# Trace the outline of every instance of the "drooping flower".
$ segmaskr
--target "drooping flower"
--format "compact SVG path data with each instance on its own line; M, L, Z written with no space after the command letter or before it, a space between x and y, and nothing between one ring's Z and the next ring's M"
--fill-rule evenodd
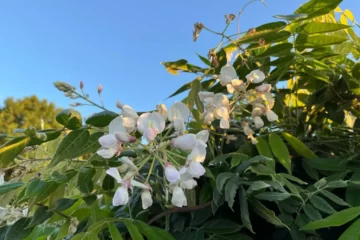
M129 157L122 157L118 159L119 161L127 165L133 169L133 170L137 170L137 168L133 162Z
M123 178L120 176L119 171L115 168L109 168L106 172L106 173L114 178L120 185L117 189L113 197L112 204L115 206L125 205L128 203L129 199L129 194L128 189L134 187L132 186L138 187L144 190L149 190L149 186L146 185L131 179L133 178L133 172L127 172L130 174Z
M142 133L144 138L149 142L155 139L156 136L164 130L165 126L165 121L163 117L157 112L153 112L151 113L145 113L140 116L137 122L138 130Z
M255 90L259 93L261 93L270 92L271 88L271 85L269 84L264 84L264 83L260 85L256 87L255 86Z
M265 74L262 71L258 70L254 70L252 71L247 75L246 76L247 81L250 83L259 83L263 82L265 78Z
M176 102L170 107L167 113L168 119L173 123L175 130L176 131L182 133L184 132L185 128L185 123L189 117L190 115L190 111L186 105L184 103L180 102Z
M222 86L226 86L226 85L231 83L231 80L235 79L239 79L238 78L235 68L231 65L227 64L221 68L219 77L220 83Z
M201 141L197 141L194 148L193 148L191 152L188 156L187 159L188 161L197 162L203 162L205 160L206 156L206 143L205 143Z
M249 136L250 135L254 134L253 130L249 127L249 123L245 121L244 120L241 124L245 135Z
M114 134L108 134L99 138L99 142L102 147L101 149L97 151L97 154L104 158L108 159L111 158L116 155L117 156L121 153L122 149L122 143L118 141Z
M201 101L203 101L208 98L210 98L210 99L214 97L214 93L212 92L204 91L200 91L198 94L199 97Z
M197 139L195 134L185 134L180 136L179 136L173 139L172 140L171 142L173 146L182 150L187 151L191 151L194 147L196 143Z
M149 208L153 203L152 197L150 191L148 190L144 190L143 192L142 190L141 196L142 204L142 208L145 209Z
M187 206L187 199L184 193L183 189L177 186L176 185L173 189L172 197L171 201L174 206L179 207Z
M179 179L180 181L180 174L178 170L170 163L165 163L165 176L169 183L176 183Z
M204 175L205 173L205 169L201 163L197 162L190 162L190 163L187 169L190 175L195 178L198 178Z
M260 116L255 116L253 119L254 123L256 128L262 128L264 126L264 122Z
M199 131L196 135L196 139L205 143L208 141L209 137L209 131L207 130L203 130Z
M264 108L264 113L266 116L269 122L273 122L278 120L278 115L273 111L268 108Z

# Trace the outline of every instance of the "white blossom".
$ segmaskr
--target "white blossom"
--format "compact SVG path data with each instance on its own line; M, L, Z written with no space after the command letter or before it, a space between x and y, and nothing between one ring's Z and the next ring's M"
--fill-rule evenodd
M226 86L228 84L232 82L230 81L234 79L238 79L238 77L235 68L231 65L227 64L221 68L219 77L220 83L222 86Z
M155 139L156 136L164 130L165 126L165 121L163 117L157 112L153 112L151 113L145 113L140 116L137 122L138 130L142 133L144 138L149 142Z
M165 166L165 176L167 180L171 183L176 183L179 179L180 181L180 174L178 170L172 165L170 163L166 163Z
M152 197L150 191L146 190L144 191L142 191L141 196L142 204L142 208L145 209L149 208L153 203Z
M172 197L171 201L174 206L179 207L187 206L187 199L184 193L183 189L177 186L176 185L173 189Z
M263 82L265 78L265 74L262 71L258 70L254 70L252 71L247 75L246 76L247 81L250 83L259 83Z

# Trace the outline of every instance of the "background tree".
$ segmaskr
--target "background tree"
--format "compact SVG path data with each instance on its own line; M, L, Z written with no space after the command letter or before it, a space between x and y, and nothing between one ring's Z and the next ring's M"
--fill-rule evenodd
M21 128L34 127L39 130L42 129L56 128L60 126L56 121L55 117L57 113L58 113L62 110L56 107L55 104L44 99L40 100L37 96L29 96L22 99L15 99L12 97L5 99L4 104L0 109L0 133L7 134L13 134L14 129Z

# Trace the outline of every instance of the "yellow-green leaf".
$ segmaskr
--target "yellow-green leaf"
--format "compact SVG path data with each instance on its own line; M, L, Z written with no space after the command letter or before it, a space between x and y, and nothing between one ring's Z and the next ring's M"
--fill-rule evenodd
M256 145L256 147L260 155L273 159L274 159L274 157L270 148L267 138L263 136L257 138L258 142ZM275 161L270 161L266 162L266 164L273 169L275 169Z
M109 229L111 236L112 239L121 240L123 240L122 236L118 229L116 228L114 224L110 223L107 225L109 225Z
M350 28L351 26L344 24L333 23L315 22L310 22L300 26L297 30L298 32L303 33L309 34L322 33L332 32L344 29Z
M291 173L291 160L289 152L287 147L283 141L280 136L275 133L271 133L269 136L269 143L272 151L275 156L282 165Z
M132 220L128 219L124 219L123 221L127 228L129 232L132 239L135 240L144 240L143 236L142 235L135 224L134 224Z
M310 160L311 159L317 158L317 157L314 152L309 149L304 143L295 137L288 133L284 132L283 131L282 135L285 139L296 152L298 154L306 159Z
M18 137L13 139L1 146L0 147L0 167L5 167L9 165L14 159L27 145L30 140L30 138L26 137Z

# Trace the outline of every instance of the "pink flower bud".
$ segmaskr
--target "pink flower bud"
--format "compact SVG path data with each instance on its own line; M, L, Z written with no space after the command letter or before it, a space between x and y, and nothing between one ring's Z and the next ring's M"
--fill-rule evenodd
M103 90L103 88L101 84L99 84L98 87L97 92L98 90L98 94L102 94L101 93Z
M80 89L83 89L84 85L84 83L81 79L80 84Z

